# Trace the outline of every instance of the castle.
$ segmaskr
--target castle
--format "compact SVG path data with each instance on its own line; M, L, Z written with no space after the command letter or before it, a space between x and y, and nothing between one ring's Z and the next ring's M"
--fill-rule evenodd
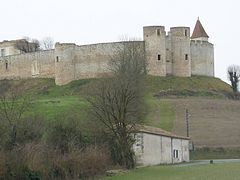
M15 47L17 40L14 41L6 41L0 42L1 57L0 58L0 79L6 79L41 78L55 78L56 85L64 85L74 80L88 78L103 76L107 73L109 73L108 63L114 54L116 49L123 46L123 42L103 43L78 46L72 43L55 43L55 49L28 53L23 53ZM213 45L207 41L209 37L205 31L201 23L198 19L191 37L190 36L190 27L172 27L167 34L164 26L149 26L143 27L143 41L134 41L134 43L138 44L145 54L146 60L148 64L148 73L157 76L165 76L170 75L184 77L189 77L192 75L197 75L214 76L214 52ZM132 41L124 42L125 43L132 43Z

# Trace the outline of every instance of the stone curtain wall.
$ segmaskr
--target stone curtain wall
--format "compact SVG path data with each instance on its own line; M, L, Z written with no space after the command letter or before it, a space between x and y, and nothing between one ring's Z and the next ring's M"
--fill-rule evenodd
M199 75L214 76L214 51L213 44L205 41L195 40L190 40L190 27L172 27L167 36L164 26L148 26L144 28L144 41L130 41L107 43L94 44L78 46L72 43L56 43L55 50L40 51L31 53L22 54L0 57L0 79L12 79L33 78L37 77L42 78L55 78L56 85L63 85L75 80L80 79L100 77L110 73L109 63L119 50L123 49L125 43L126 44L135 43L141 49L145 56L148 64L148 73L151 75L162 76L171 75L183 77L189 77L192 75ZM6 54L10 52L10 47L7 46ZM17 53L11 49L12 53Z
M57 85L63 85L73 80L91 78L97 77L101 77L111 72L110 71L109 62L113 59L117 52L123 48L124 43L135 43L144 51L144 41L131 41L129 42L105 43L88 45L78 46L74 44L61 44L57 43L55 47L55 62L56 74L55 81Z
M15 55L3 57L0 58L0 75L1 73L0 79L20 79L37 77L42 78L53 78L55 77L54 58L54 50L50 50L46 51L38 51L38 52Z

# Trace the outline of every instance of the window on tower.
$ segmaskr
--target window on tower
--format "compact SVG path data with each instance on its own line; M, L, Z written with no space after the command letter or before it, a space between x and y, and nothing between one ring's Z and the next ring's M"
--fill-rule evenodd
M157 35L160 36L160 29L157 29Z
M185 54L185 60L188 60L188 54Z
M161 55L159 53L157 59L160 60L161 60Z
M185 31L185 36L188 36L188 32L186 28Z
M5 49L1 49L1 57L5 56Z

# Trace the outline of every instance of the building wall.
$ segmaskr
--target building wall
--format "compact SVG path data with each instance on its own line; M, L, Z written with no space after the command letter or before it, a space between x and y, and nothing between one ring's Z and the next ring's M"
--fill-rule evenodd
M145 45L146 60L148 64L148 73L152 75L161 76L166 76L166 35L165 28L162 26L148 26L143 28Z
M188 27L174 27L170 29L171 39L171 44L173 61L172 74L175 76L186 77L190 77L191 75L191 62L190 43L190 28ZM186 57L187 55L187 59Z
M74 44L55 44L55 68L56 74L55 81L57 85L62 85L67 83L73 80L89 78L98 77L104 76L110 72L109 62L114 58L116 58L116 54L121 51L125 45L133 43L137 45L142 52L144 52L144 41L132 41L128 42L107 43L88 45L81 46L77 46ZM58 59L58 63L57 61L56 57Z
M142 163L143 165L147 165L160 164L161 162L161 143L161 137L156 135L149 134L143 133L143 146Z
M160 136L161 140L161 159L160 163L157 164L171 164L172 162L172 145L171 143L172 139L170 137Z
M194 40L192 40L191 43L191 56L192 60L191 63L191 67L192 75L201 75L210 76L214 76L214 49L213 44L210 43L206 41Z
M6 56L20 54L20 50L17 49L13 46L16 44L9 42L2 42L4 43L0 43L0 57L2 56L1 52L2 52L3 49L4 51L4 56Z
M40 51L32 53L29 53L17 55L8 56L4 57L0 57L0 75L1 73L0 79L20 79L37 77L42 78L54 78L55 76L54 61L54 50L51 50L47 51Z
M173 158L173 163L188 162L189 160L189 142L188 140L180 139L175 139L175 137L172 141L172 144L173 148L172 146ZM174 157L174 151L175 149L178 153L177 152L178 156L179 157Z
M167 164L183 162L188 162L189 160L189 149L188 145L189 141L184 139L180 139L174 138L158 135L146 133L137 133L136 138L136 142L133 147L134 150L136 155L137 161L138 164L145 165ZM174 158L173 154L173 150L178 150L178 158Z

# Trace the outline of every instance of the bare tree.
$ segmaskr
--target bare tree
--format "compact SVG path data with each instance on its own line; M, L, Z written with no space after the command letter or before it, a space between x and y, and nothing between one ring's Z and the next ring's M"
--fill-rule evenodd
M236 65L232 65L228 67L228 79L230 80L232 89L233 89L233 91L235 94L238 90L238 85L240 77L240 67Z
M132 146L134 142L133 135L135 131L135 125L141 122L143 113L142 109L143 105L143 90L144 88L143 83L146 70L146 66L142 43L136 42L123 42L116 51L115 55L110 63L110 67L113 75L111 77L101 80L95 90L95 94L89 100L92 107L92 113L96 120L100 121L104 126L107 139L110 145L110 149L114 162L124 166L127 168L131 168L135 166L134 157L134 153L132 149Z
M43 37L41 44L41 48L45 50L49 50L54 48L54 39L51 37L45 37L44 39Z
M29 41L29 47L30 51L28 52L35 52L39 50L40 50L40 44L39 40L35 39L32 39L30 43Z
M16 144L18 129L19 124L20 126L20 121L22 118L22 116L30 105L30 102L28 98L20 96L17 90L10 89L9 92L3 93L0 97L0 125L3 129L5 131L0 134L5 134L5 138L1 138L1 140L5 140L7 144L6 145L7 147L11 149Z
M17 41L15 45L15 48L20 50L20 51L24 53L33 52L40 50L40 44L38 40L36 39L29 40L31 39L27 37L24 37L27 39L22 39Z

